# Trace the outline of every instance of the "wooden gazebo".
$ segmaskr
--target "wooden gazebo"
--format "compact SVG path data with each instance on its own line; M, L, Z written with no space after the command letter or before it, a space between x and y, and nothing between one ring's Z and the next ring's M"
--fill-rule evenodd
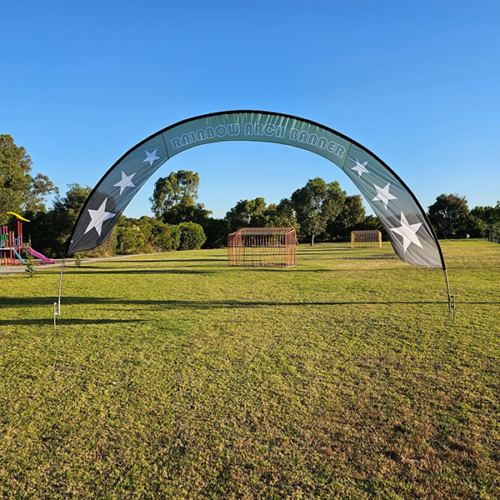
M239 230L228 235L228 266L237 266L276 267L292 267L296 265L296 233L294 227L247 227Z

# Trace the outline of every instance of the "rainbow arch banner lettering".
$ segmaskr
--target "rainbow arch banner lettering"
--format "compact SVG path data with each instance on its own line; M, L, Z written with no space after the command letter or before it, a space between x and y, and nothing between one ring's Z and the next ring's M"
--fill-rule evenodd
M215 142L240 141L271 142L301 148L326 158L342 170L353 182L382 223L388 234L395 252L405 262L412 265L446 269L440 246L430 223L418 200L398 175L378 157L360 144L340 133L321 124L297 117L278 113L245 110L213 113L184 120L155 133L129 150L102 177L86 201L73 230L67 248L67 255L94 248L105 242L127 205L146 182L167 160L191 148Z

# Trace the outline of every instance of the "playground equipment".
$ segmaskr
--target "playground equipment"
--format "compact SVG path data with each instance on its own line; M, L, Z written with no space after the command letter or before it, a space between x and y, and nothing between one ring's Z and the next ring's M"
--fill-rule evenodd
M41 253L36 251L29 246L27 244L26 246L21 247L26 249L26 251L43 262L46 263L54 264L57 262L56 261L46 257L42 254Z
M24 265L24 261L20 255L23 244L22 222L18 218L17 223L17 238L15 232L16 231L9 231L7 226L2 226L0 238L0 264L13 266L18 265Z
M29 253L40 260L45 263L55 263L57 262L32 249L29 245L23 245L23 234L22 221L29 222L30 221L13 212L7 212L8 214L13 215L17 218L17 237L15 231L9 231L8 226L1 226L0 243L0 264L13 266L18 265L24 265L25 261L21 256L21 250L24 248Z

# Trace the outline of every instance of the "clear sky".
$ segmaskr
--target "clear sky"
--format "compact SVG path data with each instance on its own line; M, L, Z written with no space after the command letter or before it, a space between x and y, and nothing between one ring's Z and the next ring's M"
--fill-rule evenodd
M84 2L27 0L2 4L0 75L0 132L12 135L17 145L25 147L33 162L33 173L45 173L64 193L71 182L93 187L113 163L138 142L157 131L180 120L211 112L238 109L268 110L294 115L321 123L354 139L383 159L410 187L426 210L440 193L466 195L470 207L495 204L500 198L500 125L500 2L496 1L271 1L125 1L88 0ZM124 213L132 218L150 214L150 199L156 179L183 168L200 172L199 201L220 218L241 199L263 196L268 203L277 202L316 176L329 182L337 179L348 194L357 194L356 188L336 166L310 152L273 144L245 143L221 143L197 147L171 159L149 180Z

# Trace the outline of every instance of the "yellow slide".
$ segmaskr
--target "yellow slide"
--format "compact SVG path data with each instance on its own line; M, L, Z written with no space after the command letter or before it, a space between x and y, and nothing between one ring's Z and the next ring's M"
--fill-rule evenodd
M24 218L16 213L12 212L7 212L7 214L10 214L15 216L19 219L23 221L30 222L29 220Z

